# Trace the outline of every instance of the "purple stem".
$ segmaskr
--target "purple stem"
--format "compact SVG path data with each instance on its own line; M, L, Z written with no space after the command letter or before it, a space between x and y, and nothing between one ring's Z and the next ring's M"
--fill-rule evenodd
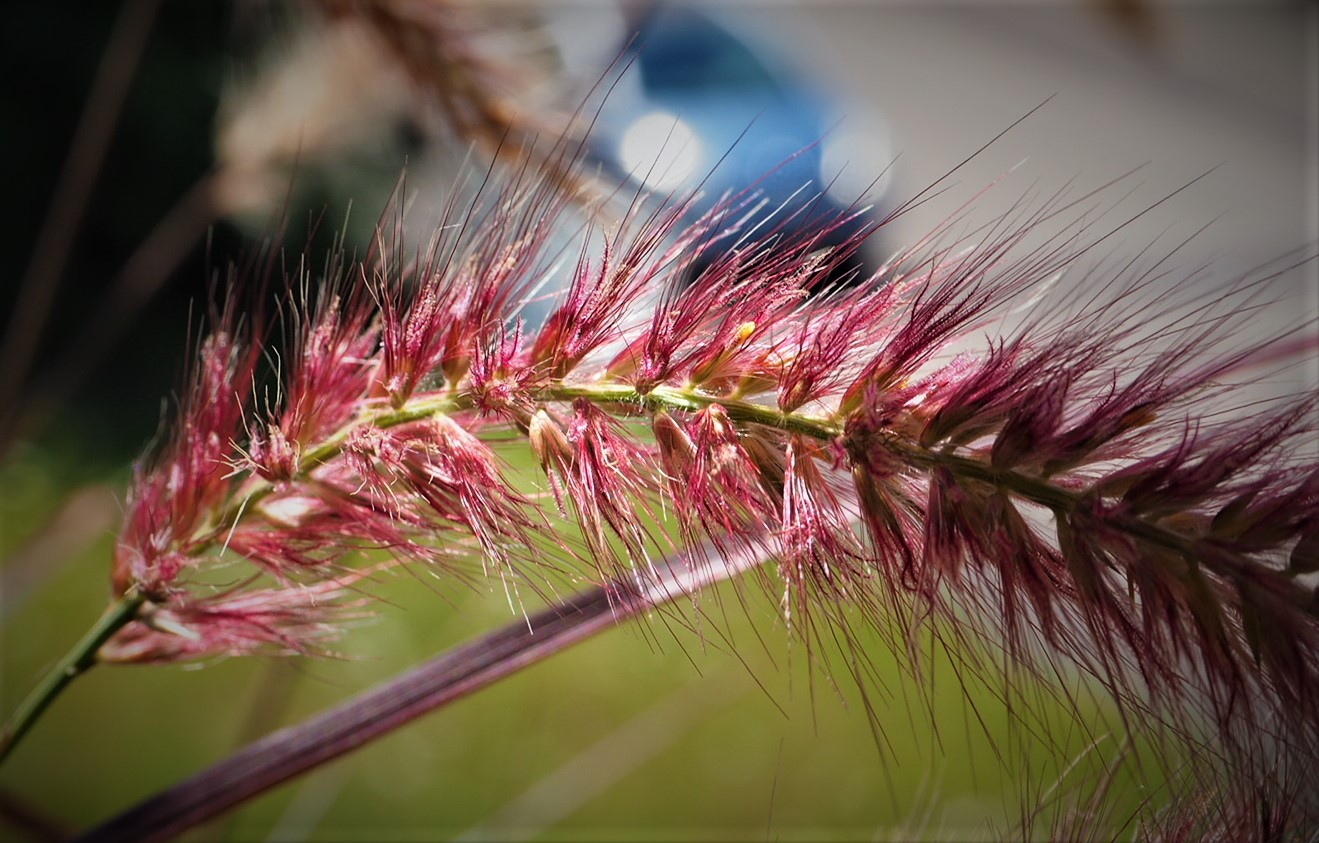
M196 775L144 801L79 838L83 841L165 841L289 780L348 753L411 722L418 717L472 693L632 617L717 582L740 575L772 555L776 548L772 541L760 541L716 552L708 548L694 555L682 554L666 559L638 581L591 588L537 614L458 647L314 717L261 739Z

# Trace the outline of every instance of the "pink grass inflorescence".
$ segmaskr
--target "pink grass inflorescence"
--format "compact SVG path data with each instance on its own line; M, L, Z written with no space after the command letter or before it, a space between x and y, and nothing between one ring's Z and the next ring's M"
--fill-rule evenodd
M657 557L677 548L703 548L690 564L719 566L721 548L755 545L777 550L751 577L771 589L792 631L808 643L857 622L873 622L906 648L926 624L960 641L982 638L1023 666L1044 652L1068 655L1130 707L1205 717L1232 742L1243 743L1265 722L1312 757L1319 748L1319 608L1309 576L1319 570L1319 477L1314 396L1248 405L1234 385L1315 345L1296 341L1313 323L1265 341L1247 340L1275 277L1296 265L1270 266L1224 287L1167 284L1176 253L1110 268L1085 264L1110 232L1092 233L1077 203L1056 197L958 238L951 221L869 277L839 286L833 274L848 249L820 250L817 235L739 232L736 200L682 231L680 207L635 200L606 232L576 223L554 190L522 179L451 208L431 241L409 256L400 224L384 226L365 261L343 261L318 285L301 278L281 312L287 351L276 357L263 347L270 328L221 309L197 350L170 436L136 474L114 563L114 590L145 597L139 615L101 650L105 660L163 661L217 654L323 650L337 613L361 613L381 558L497 581L515 608L563 578L645 582ZM520 438L543 473L537 489L514 483L497 441ZM688 281L694 242L723 241L723 256ZM232 574L222 587L203 575L214 568ZM569 282L556 296L547 280L566 272ZM581 235L575 257L561 235Z

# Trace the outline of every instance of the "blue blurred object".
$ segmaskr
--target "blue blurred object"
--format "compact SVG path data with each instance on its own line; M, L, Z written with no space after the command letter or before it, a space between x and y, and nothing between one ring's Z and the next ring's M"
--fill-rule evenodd
M600 113L593 139L593 152L619 175L641 182L656 193L685 195L699 188L700 193L688 215L694 219L709 210L724 197L756 195L750 225L788 236L830 224L852 211L861 196L834 197L832 175L821 172L836 106L762 46L737 34L708 11L664 3L650 8L636 25L636 35L619 63L627 68ZM843 244L874 225L871 216L858 215L822 236L819 246ZM837 268L831 281L840 282L869 268L860 253ZM726 244L714 243L696 260L695 273L708 264Z

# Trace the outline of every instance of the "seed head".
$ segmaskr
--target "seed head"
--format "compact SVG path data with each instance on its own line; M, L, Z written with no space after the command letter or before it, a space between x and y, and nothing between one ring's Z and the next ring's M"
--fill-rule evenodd
M607 233L588 232L565 287L539 322L528 311L560 254L548 248L551 231L565 226L562 200L522 178L469 205L452 204L439 235L408 261L400 230L389 229L363 264L342 266L324 294L290 302L283 322L294 326L276 397L256 410L260 329L243 334L227 315L198 350L172 437L136 475L115 560L114 587L148 595L148 613L114 642L138 660L299 648L299 635L323 641L317 611L334 605L364 550L460 576L471 561L514 596L550 573L607 582L651 577L651 559L676 547L733 551L777 547L755 578L769 585L797 636L855 641L847 625L870 620L911 653L923 626L956 643L966 666L987 670L1006 651L1016 669L1062 653L1099 678L1130 711L1206 715L1237 746L1264 724L1319 753L1319 614L1308 577L1319 569L1319 472L1314 465L1315 398L1244 405L1235 385L1315 343L1243 342L1277 270L1271 267L1217 291L1164 290L1161 266L1084 269L1090 251L1107 237L1063 222L1058 238L1027 246L1068 209L1061 198L1010 212L976 242L957 242L946 228L846 290L827 286L859 242L823 251L819 232L766 231L763 241L737 229L738 198L684 230L681 207L633 204ZM264 579L209 597L185 573L226 564L246 564ZM512 477L493 442L522 438L537 462L539 491ZM729 248L693 277L692 244L719 241ZM1063 272L1094 294L1055 296Z

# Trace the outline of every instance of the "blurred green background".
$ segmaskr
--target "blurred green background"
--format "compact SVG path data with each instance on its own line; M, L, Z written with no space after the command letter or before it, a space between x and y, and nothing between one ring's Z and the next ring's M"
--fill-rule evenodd
M196 839L575 839L743 840L980 839L1018 836L1021 809L1058 785L1058 803L1046 810L1035 832L1048 834L1051 810L1076 804L1119 754L1120 736L1086 750L1113 712L1086 703L1079 717L1053 710L1047 740L1027 736L994 691L935 658L925 684L912 683L873 632L857 638L888 687L867 689L881 735L878 744L840 652L817 649L813 670L800 640L789 646L773 603L752 586L747 609L728 591L704 599L703 635L685 631L663 614L622 626L411 725L382 741L243 807L233 817L197 831ZM74 828L90 824L203 767L257 734L293 722L466 639L514 621L501 590L469 593L442 582L422 583L405 574L370 588L382 598L376 619L351 630L342 643L345 660L225 660L183 667L100 667L75 681L0 772L0 789ZM111 537L103 535L6 608L3 677L7 710L103 606ZM56 456L33 450L7 464L0 482L30 492L4 501L6 524L41 525L70 490ZM1145 796L1128 769L1118 775L1108 828L1115 831ZM5 553L27 531L7 529ZM690 621L690 605L674 610Z

